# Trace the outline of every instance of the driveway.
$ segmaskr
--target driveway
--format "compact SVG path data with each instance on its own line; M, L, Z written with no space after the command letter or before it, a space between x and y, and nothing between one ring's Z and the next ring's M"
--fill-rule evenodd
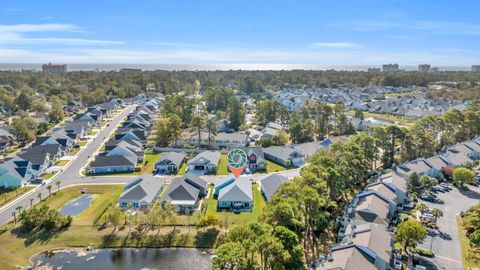
M56 176L50 180L53 190L57 190L53 181L56 179L61 179L61 186L67 186L84 183L91 183L96 181L99 179L84 178L80 177L78 173L85 165L91 156L93 156L107 139L109 135L113 132L116 127L133 108L132 106L129 106L114 118L109 126L103 128L89 144L77 155L75 159L71 162ZM13 219L12 214L19 205L24 209L30 206L30 200L31 198L33 203L37 203L39 199L37 194L41 194L42 199L47 197L49 193L46 185L38 187L9 204L3 207L0 211L0 224L4 224ZM107 178L99 181L101 183L124 182L128 179Z
M431 249L435 254L434 259L429 259L433 264L428 268L433 269L463 270L463 266L460 243L456 218L460 213L461 211L465 211L475 204L480 202L480 188L467 185L471 190L467 192L461 191L454 187L450 192L442 193L438 193L437 197L445 203L441 204L419 201L424 203L429 207L441 209L444 213L443 217L439 218L437 225L439 226L438 231L434 231L433 236L428 236L420 247L427 249Z

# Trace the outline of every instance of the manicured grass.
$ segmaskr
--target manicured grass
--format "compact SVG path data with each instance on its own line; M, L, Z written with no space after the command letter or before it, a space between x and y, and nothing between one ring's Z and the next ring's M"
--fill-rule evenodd
M83 146L84 146L89 142L87 141L80 141L78 144L78 145Z
M142 169L139 171L124 173L113 173L111 174L107 173L99 175L98 176L104 175L107 176L131 176L140 175L146 173L152 173L155 168L155 163L158 158L163 154L161 153L151 153L153 154L148 153L150 154L145 154L144 159L144 161L142 165Z
M142 169L142 173L152 173L155 167L155 163L158 158L163 154L161 153L148 153L150 154L145 154L144 161Z
M226 154L221 154L219 162L218 169L216 174L219 175L226 175L231 174L228 172L227 165L227 159Z
M0 188L0 206L2 206L14 199L17 198L17 193L18 191L18 196L20 196L24 193L32 189L34 187L22 187L20 188L14 189L10 189Z
M98 132L99 131L93 130L91 131L90 131L89 135L91 136L95 136Z
M56 165L59 166L64 166L70 161L68 160L60 160L56 162Z
M251 224L249 223L257 222L263 210L266 206L266 203L259 190L258 184L253 184L253 190L254 204L252 212L248 212L234 213L226 210L222 212L217 210L217 206L218 200L213 197L213 186L210 187L210 195L206 202L207 206L206 214L216 214L222 224L226 224L228 227L238 225Z
M464 269L475 269L480 268L480 255L480 248L475 248L470 245L470 240L467 238L466 233L463 227L463 222L461 217L457 215L456 219L458 227L461 248L462 254L462 260L464 265ZM476 256L476 261L475 259Z
M186 162L184 162L181 167L177 173L177 175L185 175L186 173L187 166L188 166Z
M10 230L0 235L0 242L4 248L0 255L1 270L18 269L18 266L24 266L28 264L28 260L33 254L43 251L60 248L92 246L98 248L139 247L200 247L211 248L215 246L220 230L214 228L198 230L192 226L162 226L159 232L155 229L147 232L140 238L132 238L132 228L119 226L113 235L113 226L102 229L92 224L101 213L105 213L105 209L115 204L122 190L122 185L98 185L94 186L88 185L89 194L97 194L89 208L78 216L73 218L73 223L66 231L55 233L28 233L18 236ZM81 186L64 189L42 202L55 209L61 208L64 204L80 195ZM190 219L193 223L194 216Z
M75 148L71 149L68 153L68 155L73 156L77 154L80 150L80 148Z
M282 166L282 165L269 161L265 161L266 165L266 172L269 173L277 172L286 170L287 168Z
M56 173L46 173L42 175L42 177L44 180L48 180L52 178L55 174Z

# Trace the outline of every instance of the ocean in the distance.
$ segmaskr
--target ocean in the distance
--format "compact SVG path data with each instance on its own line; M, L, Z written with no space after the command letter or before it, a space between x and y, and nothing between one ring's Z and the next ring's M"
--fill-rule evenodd
M148 70L166 70L170 71L179 70L199 71L216 70L293 70L297 69L302 70L326 70L333 69L341 71L365 71L369 68L374 67L380 67L380 65L332 65L310 64L105 64L67 63L68 67L68 71L102 71L119 70L124 68ZM0 70L35 70L40 71L42 63L0 63ZM471 67L459 66L438 66L441 71L447 70L450 71L469 71ZM400 66L401 69L410 70L417 70L417 66Z

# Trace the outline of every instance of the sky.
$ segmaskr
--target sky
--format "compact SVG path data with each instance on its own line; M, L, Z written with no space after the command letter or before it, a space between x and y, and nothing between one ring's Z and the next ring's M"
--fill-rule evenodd
M480 63L480 1L458 0L311 0L267 0L188 0L129 1L117 0L43 0L2 0L0 6L0 63L133 63L156 64L222 64L239 63L354 65L379 65L383 63L398 63L402 65L415 65L425 63L441 66L468 66Z

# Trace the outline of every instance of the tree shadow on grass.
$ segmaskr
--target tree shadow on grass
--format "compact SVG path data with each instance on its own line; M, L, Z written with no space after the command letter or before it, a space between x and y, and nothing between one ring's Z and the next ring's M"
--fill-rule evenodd
M66 230L66 227L65 229L53 230L49 231L43 230L37 230L27 231L23 230L20 228L16 228L12 230L12 232L16 237L21 239L25 239L24 244L25 248L37 242L43 244L47 243L54 238L58 237L58 235L62 232Z
M217 228L210 228L203 232L197 232L196 236L195 237L195 246L200 247L206 248L210 248L214 246L216 242L218 236L220 232Z
M108 234L104 234L106 235L102 236L102 241L100 245L101 249L102 248L112 247L114 244L119 238L116 234L112 233Z

